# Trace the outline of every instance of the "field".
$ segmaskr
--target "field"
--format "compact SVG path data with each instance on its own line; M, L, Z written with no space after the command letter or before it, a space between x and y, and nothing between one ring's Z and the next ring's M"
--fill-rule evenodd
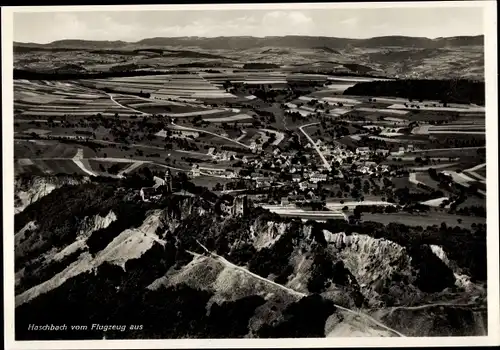
M104 116L113 116L117 113L124 115L136 115L140 113L125 108L114 102L106 95L97 91L90 92L86 89L71 82L27 81L16 81L14 85L14 109L16 114L21 117L80 116L91 116L99 113Z
M209 122L229 122L244 123L253 121L251 116L238 110L229 108L210 108L204 104L214 99L227 101L232 100L234 96L225 92L197 75L173 75L121 78L72 81L68 82L32 81L20 80L15 83L15 109L18 120L25 118L35 118L39 119L53 117L82 117L98 115L105 116L136 117L147 113L160 114L171 117L180 118L203 116ZM151 97L129 95L151 93ZM109 89L104 91L98 89Z
M110 88L118 91L138 93L140 92L149 93L153 99L164 99L175 98L191 100L199 98L203 99L218 98L234 98L235 96L215 86L197 74L184 74L180 75L162 75L142 77L113 78L88 81L90 84L94 84L98 88Z
M85 158L81 164L70 161L69 165L54 165L65 171L102 171L112 164L91 157L126 159L158 163L160 168L165 168L164 161L171 167L186 170L195 162L207 166L213 166L212 159L204 154L208 148L225 149L236 149L240 156L251 153L250 146L257 138L264 144L273 128L278 129L276 141L263 151L268 152L275 146L290 147L282 131L293 130L305 124L321 121L341 122L351 135L335 140L318 125L307 128L307 132L312 138L342 143L353 149L364 146L396 150L401 146L413 145L416 151L403 153L383 161L384 164L398 165L414 171L422 171L415 162L416 157L440 158L443 163L430 165L455 172L468 165L462 157L476 157L477 149L450 146L457 142L461 145L474 145L484 143L484 113L482 107L471 105L450 105L445 108L434 101L412 102L400 98L339 95L340 88L362 81L372 81L376 78L328 76L324 74L307 74L274 70L226 70L220 73L208 73L193 69L189 74L168 74L99 79L83 79L79 81L37 81L17 80L15 88L16 123L17 137L46 137L73 137L79 132L91 133L100 147L96 152L84 147ZM70 146L65 152L30 149L20 149L15 153L33 161L36 155L47 154L47 158L68 158L69 151L74 156L80 146ZM290 101L269 100L259 94L259 90L283 89L282 83L288 86L304 84L293 94L284 93ZM236 96L231 88L226 88L228 82L245 86ZM467 183L481 182L481 175L470 174ZM117 119L88 118L100 113L103 117L119 115ZM455 157L461 158L460 164L443 164ZM287 115L286 111L297 112L305 118ZM438 115L440 124L426 124ZM417 187L408 180L403 186ZM272 113L272 121L266 121L267 113ZM172 138L166 138L168 128L172 131ZM171 125L165 117L176 118ZM151 119L151 124L144 128L146 119ZM164 142L173 142L167 150ZM422 104L421 110L410 106ZM40 166L41 171L47 171L48 166ZM297 91L306 91L303 96L297 95ZM316 160L317 153L307 155ZM27 162L24 167L38 166ZM410 126L417 118L419 124ZM129 168L140 169L142 165ZM108 120L119 120L113 124Z
M471 135L475 134L480 135L485 135L485 126L483 120L483 125L473 124L466 124L460 125L454 124L438 126L432 125L426 125L417 127L412 130L412 134L421 134L425 135L432 134L464 134Z
M418 215L406 213L384 214L380 214L362 213L362 221L373 221L382 223L386 225L392 223L399 223L411 226L421 226L423 227L435 225L440 225L444 222L448 226L454 227L456 226L470 229L473 223L478 224L486 224L486 219L484 218L468 216L462 216L440 213L432 213L425 215ZM461 219L461 223L457 222Z
M426 172L420 172L415 174L415 180L437 191L439 190L442 191L444 190L439 187L439 182L438 182L430 177L430 175Z
M14 149L15 159L32 158L34 157L39 158L72 158L77 154L78 148L84 149L83 150L85 157L91 157L95 156L95 152L87 147L74 144L65 144L55 141L43 141L39 140L27 141L16 141L14 143Z
M22 162L15 162L15 173L18 174L26 173L30 174L34 173L35 174L72 174L85 175L89 174L84 171L71 160L45 159L31 159L31 164L27 164Z

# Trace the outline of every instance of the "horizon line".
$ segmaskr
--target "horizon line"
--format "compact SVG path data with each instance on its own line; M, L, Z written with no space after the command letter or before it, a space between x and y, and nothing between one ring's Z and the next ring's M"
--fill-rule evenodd
M362 38L344 37L317 35L288 34L290 35L269 35L265 36L245 35L223 36L159 36L145 37L141 39L133 40L123 40L101 39L66 38L54 40L49 42L23 41L13 41L13 43L22 44L30 44L49 45L57 42L64 41L113 42L120 42L129 44L133 44L144 40L153 39L178 39L182 38L201 39L232 38L260 38L258 39L273 38L298 37L311 38L328 38L354 40L368 40L377 38L398 37L434 40L461 37L475 37L486 36L483 34L474 34L464 35L448 36L431 38L423 36L393 35L386 35Z

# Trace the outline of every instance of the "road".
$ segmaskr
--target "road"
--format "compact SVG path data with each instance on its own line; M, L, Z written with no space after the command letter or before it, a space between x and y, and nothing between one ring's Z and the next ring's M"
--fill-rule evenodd
M476 147L471 147L451 148L446 148L426 149L422 149L418 150L408 151L405 153L419 153L424 152L443 151L458 151L463 150L482 149L486 147L484 146L478 146Z
M471 172L475 172L475 171L480 169L486 166L486 163L482 163L482 164L477 165L469 169L464 170L464 171Z
M183 169L151 161L145 160L141 160L129 158L104 157L91 157L87 158L77 158L78 161L85 160L91 160L103 162L116 163L128 163L132 165L123 170L118 176L122 175L122 173L127 173L138 167L143 164L148 164L183 172L190 172L190 169ZM17 159L18 161L27 160L66 160L75 162L81 169L88 174L94 176L98 176L92 172L88 169L76 163L75 158L51 157L41 157L39 158L21 158ZM227 179L227 177L218 175L210 174L204 172L200 172L201 175L206 176L217 178L222 178Z
M335 210L327 211L313 211L305 210L293 206L287 207L288 206L272 205L261 205L261 207L279 215L283 216L292 217L296 217L304 219L311 219L313 220L321 218L321 220L334 219L341 218L347 220L346 214L339 209Z
M486 183L486 178L483 176L477 173L476 171L486 166L486 163L482 163L484 164L480 164L469 169L463 170L473 176L474 176L480 180L480 182L485 183Z
M133 111L142 115L148 115L147 113L143 112L127 106L123 105L115 100L113 96L113 95L110 94L106 92L104 92L111 100L112 102L121 107L125 109L127 109Z
M256 278L265 283L270 284L283 290L293 295L301 298L307 296L307 294L294 290L288 287L282 285L263 277L256 274L243 267L233 264L223 257L215 253L211 252L203 245L198 241L197 242L207 254L216 260L231 268L235 269ZM337 304L334 304L336 308L345 311L368 321L396 335L402 337L406 337L403 334L383 324L379 321L368 315L361 312L346 308Z
M378 201L367 200L363 201L347 201L343 203L335 202L327 202L325 206L329 209L331 209L336 210L334 209L341 210L344 206L350 207L363 206L361 205L368 206L395 206L395 204L393 203L388 202L384 201Z
M179 124L172 123L172 125L176 127L184 130L191 131L208 134L231 142L248 149L251 149L251 147L238 141L212 132L200 129L182 126L178 125Z
M450 164L426 165L428 166L419 167L415 167L409 168L409 170L414 171L427 171L431 168L436 169L442 169L454 166L458 164L459 163L448 163Z
M130 158L115 158L111 157L103 158L98 158L95 157L91 158L81 158L83 159L94 160L108 162L131 163L135 163L139 162L156 165L167 168L179 171L188 172L191 170L187 169L182 169L169 166L163 164L145 160L138 160ZM144 144L127 144L109 141L99 140L92 140L92 142L106 144L110 144L130 147L133 148L144 148L149 149L164 150L163 147L143 145ZM74 158L54 157L38 157L34 158L33 157L25 159L53 160L70 160L74 161ZM201 175L212 177L219 178L227 179L227 177L218 175L210 174L204 172L200 172ZM79 164L75 162L83 171L90 174L87 169L84 170ZM22 138L18 139L24 141L29 141L29 139ZM50 139L57 139L55 136ZM207 156L206 153L202 155Z
M432 304L427 304L415 306L398 306L390 308L391 312L398 310L420 310L433 307L463 307L467 308L478 307L477 303L460 304L446 303L430 303Z
M93 160L107 162L122 162L134 163L149 164L165 168L182 172L191 172L189 171L191 170L178 168L159 163L158 163L151 161L139 160L124 158L117 158L110 157L106 158L90 158L88 159ZM211 174L199 171L201 175L206 176L218 178L222 178L227 179L227 177L218 175ZM137 168L140 164L136 166ZM129 168L125 169L126 170Z
M312 123L304 125L298 128L300 129L300 130L313 146L320 157L323 163L325 168L330 171L331 171L331 167L319 148L310 136L305 132L304 128L307 127L314 125L321 124L318 122L314 122L316 123Z

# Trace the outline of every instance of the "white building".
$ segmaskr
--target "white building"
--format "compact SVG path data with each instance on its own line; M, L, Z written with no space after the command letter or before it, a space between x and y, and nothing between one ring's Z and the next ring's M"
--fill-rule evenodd
M192 166L191 172L191 176L193 177L197 177L201 175L201 172L199 166L196 164Z
M371 152L369 147L359 147L356 149L356 153L357 155L361 155L363 156L367 155Z
M317 173L313 173L315 174L311 174L310 179L311 182L314 183L322 182L327 181L327 175L325 174Z

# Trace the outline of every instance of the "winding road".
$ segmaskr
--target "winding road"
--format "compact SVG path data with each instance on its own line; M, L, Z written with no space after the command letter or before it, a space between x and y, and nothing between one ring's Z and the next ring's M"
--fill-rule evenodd
M235 140L218 134L208 131L194 128L181 126L177 124L173 123L172 124L172 125L182 130L192 131L202 133L208 134L231 142L248 149L251 149L251 147L247 145Z

